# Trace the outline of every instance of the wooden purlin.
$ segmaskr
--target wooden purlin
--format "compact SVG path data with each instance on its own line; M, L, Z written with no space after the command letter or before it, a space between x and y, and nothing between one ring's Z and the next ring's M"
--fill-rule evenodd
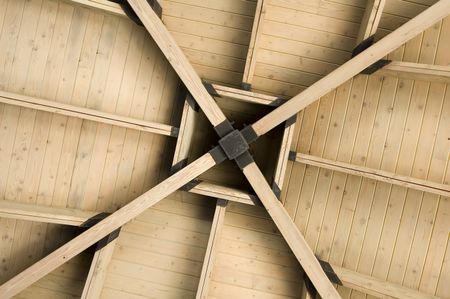
M297 162L341 172L364 177L388 183L435 194L450 197L450 186L433 182L400 175L381 170L368 168L369 167L355 165L338 161L334 161L309 155L300 153L290 153L296 156L291 158Z
M201 273L197 292L196 299L206 299L208 296L209 283L211 279L212 272L217 252L218 243L220 239L223 227L226 207L227 201L218 198L216 205L207 248Z
M137 130L147 132L176 137L178 133L178 128L169 125L153 122L146 121L104 112L96 110L57 102L3 91L0 91L0 102L17 106L29 108L52 113L83 119L114 125Z

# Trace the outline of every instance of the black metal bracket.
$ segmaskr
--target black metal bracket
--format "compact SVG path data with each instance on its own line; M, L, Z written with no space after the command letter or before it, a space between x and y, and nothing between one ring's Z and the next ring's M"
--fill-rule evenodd
M130 5L127 0L108 0L110 1L119 4L129 18L138 25L143 26L143 24ZM162 17L162 8L158 2L157 0L147 0L147 1L149 5L154 11L161 20Z
M365 74L368 75L372 74L390 63L391 63L391 60L381 59L380 59L362 71L361 70L361 74ZM352 53L352 58L356 56L374 44L374 34L363 41L355 47Z
M188 159L186 158L179 161L171 167L170 172L171 176L172 175L176 173L188 165Z
M189 191L196 186L201 183L201 180L195 179L191 181L186 184L180 188L182 190L187 192Z
M286 102L290 99L291 99L291 97L285 96L280 96L278 97L269 104L269 106L276 107L280 106Z
M121 228L119 227L103 238L96 243L96 246L95 251L101 250L103 248L108 244L117 238L119 235ZM80 228L87 229L97 224L112 214L110 213L102 212L90 218L80 225Z
M241 89L247 91L251 91L252 87L253 86L249 83L243 82L241 84Z
M246 140L242 134L239 130L233 130L219 140L219 144L226 155L230 160L236 159L239 155L240 156L249 150L249 146Z
M297 115L296 114L292 116L285 121L285 128L287 128L295 124L297 119Z
M275 195L279 200L281 196L281 190L277 183L274 180L272 183L272 190Z
M296 159L297 153L294 151L290 151L288 155L288 160L291 161L296 161Z
M337 275L332 267L329 263L318 258L318 260L323 270L331 282L342 286L343 285L342 282Z
M191 108L196 112L198 112L200 107L193 97L189 91L187 91L186 96L186 101Z
M204 81L202 82L205 88L210 95L214 97L220 97L220 95L216 90L212 84L213 83L211 83Z
M342 282L334 271L329 263L318 258L317 258L323 270L327 276L330 281L335 284L341 285L342 287ZM304 277L304 279L307 292L309 293L311 297L315 298L317 294L317 290L311 281L309 277L308 277L305 272Z

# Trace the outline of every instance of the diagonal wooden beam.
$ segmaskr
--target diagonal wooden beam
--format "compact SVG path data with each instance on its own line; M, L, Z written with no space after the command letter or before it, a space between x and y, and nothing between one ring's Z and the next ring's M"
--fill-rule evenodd
M295 153L295 161L298 162L318 167L346 173L348 174L360 176L404 187L415 189L421 191L428 192L447 197L450 197L450 185L442 184L410 177L397 174L381 170L351 164L337 161L335 161L300 153Z
M206 153L195 161L157 185L100 222L73 239L0 286L0 298L10 298L15 295L53 270L75 256L113 231L137 216L144 211L201 174L212 167L217 164L213 157L210 153Z
M253 188L281 233L304 270L322 298L341 298L336 290L324 273L320 264L313 252L282 204L274 194L272 190L269 186L264 176L254 162L244 168L243 172L249 182Z
M358 74L363 70L388 54L429 27L447 16L450 12L450 0L441 0L382 39L332 72L315 83L298 95L294 97L253 124L251 125L259 137L284 121L331 91L346 81Z
M136 119L91 109L47 100L4 91L0 91L0 102L3 103L52 113L84 119L123 127L147 132L169 136L176 137L179 129L173 126L159 123Z
M157 15L150 6L146 0L127 0L133 9L162 52L166 57L186 87L202 109L205 114L212 125L215 127L227 119L212 97L204 87L202 81L193 68L182 51Z

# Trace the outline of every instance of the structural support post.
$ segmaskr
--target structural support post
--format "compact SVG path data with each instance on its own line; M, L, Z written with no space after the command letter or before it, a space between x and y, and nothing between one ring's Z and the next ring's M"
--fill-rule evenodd
M206 299L208 294L209 286L211 279L212 272L216 256L218 243L219 243L224 222L225 213L227 201L218 198L216 205L215 211L211 228L210 236L208 241L207 250L204 259L202 270L196 295L196 299Z

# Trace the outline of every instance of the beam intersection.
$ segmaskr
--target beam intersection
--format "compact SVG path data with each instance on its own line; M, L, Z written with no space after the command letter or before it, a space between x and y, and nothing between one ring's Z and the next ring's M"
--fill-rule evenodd
M143 211L196 177L226 159L234 158L239 153L248 151L243 149L242 141L237 151L232 146L228 154L223 150L222 145L215 147L226 153L219 155L209 152L171 176L83 233L7 282L0 287L0 292L7 298L12 297L26 287L85 249L138 215ZM450 13L450 0L442 0L357 56L304 91L262 118L250 126L256 137L261 136L325 94L372 64L400 45ZM338 293L325 274L319 262L282 205L278 200L257 165L253 161L244 166L242 170L287 242L320 295L324 298L339 298ZM154 11L145 0L128 0L130 5L174 68L213 126L217 127L227 119L203 85L200 79ZM241 138L245 140L243 132L236 133L232 125L226 124L227 132L221 138L233 133L221 143L226 143L228 139Z

